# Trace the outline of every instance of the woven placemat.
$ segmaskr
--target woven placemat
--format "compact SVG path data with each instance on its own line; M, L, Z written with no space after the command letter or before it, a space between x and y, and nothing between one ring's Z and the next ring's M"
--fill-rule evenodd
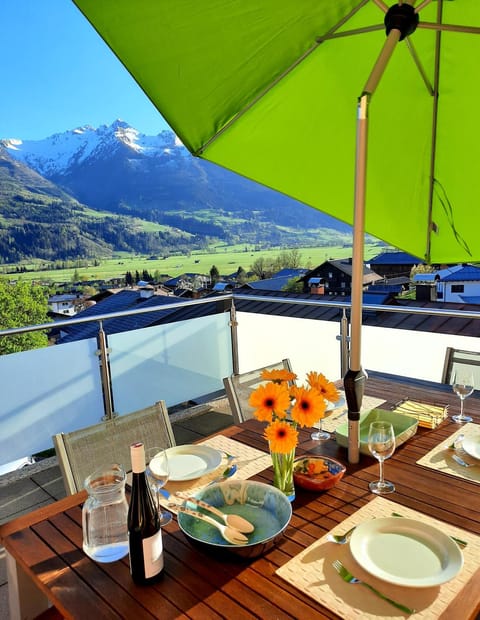
M220 451L224 454L221 465L214 471L194 480L186 481L169 481L165 488L173 497L161 499L161 504L166 507L175 512L175 508L170 505L176 501L181 502L182 500L175 497L175 493L180 493L185 496L194 494L201 490L221 474L227 466L227 460L226 453L236 457L233 461L237 466L237 470L231 479L247 479L272 465L271 458L269 454L224 436L219 435L207 439L199 444L206 445Z
M347 406L345 401L344 405L333 410L330 415L322 419L322 429L328 432L334 432L339 426L345 422L347 414ZM378 407L385 402L385 400L373 397L365 396L363 397L361 411L371 411L371 410ZM343 399L345 394L341 393Z
M471 467L464 467L457 463L452 457L454 451L451 447L458 436L462 434L467 437L480 435L480 424L468 423L461 427L445 440L416 462L419 465L468 480L480 483L480 461L471 457L462 449L457 450L457 453L464 461L474 465Z
M363 570L353 558L348 544L340 545L328 541L325 536L310 546L275 572L292 585L346 620L410 618L431 620L440 616L479 568L478 559L480 555L480 537L407 508L384 498L377 497L332 529L332 533L340 534L361 523L374 518L392 516L392 512L433 525L448 535L452 535L467 542L467 546L462 550L464 557L464 565L458 576L449 582L438 587L426 588L410 588L393 585L378 579ZM344 583L331 564L335 559L339 560L357 577L367 582L387 596L418 611L408 616L379 597L363 586Z

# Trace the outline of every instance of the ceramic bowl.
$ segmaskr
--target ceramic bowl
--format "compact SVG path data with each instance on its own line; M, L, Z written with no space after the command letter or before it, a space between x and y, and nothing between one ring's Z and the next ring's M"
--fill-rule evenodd
M294 468L294 484L299 487L313 491L324 491L329 489L336 485L341 479L346 471L346 467L338 461L330 457L322 456L303 456L295 459Z
M260 556L276 544L283 534L290 521L292 513L291 504L286 496L273 486L258 482L246 480L232 480L209 486L197 493L195 497L204 501L226 513L233 513L242 516L254 525L254 532L247 535L249 542L244 545L233 545L224 540L219 530L208 523L183 513L178 513L178 523L181 529L190 542L212 553L230 556L234 555L243 558L251 558ZM186 507L205 512L192 503L187 502Z

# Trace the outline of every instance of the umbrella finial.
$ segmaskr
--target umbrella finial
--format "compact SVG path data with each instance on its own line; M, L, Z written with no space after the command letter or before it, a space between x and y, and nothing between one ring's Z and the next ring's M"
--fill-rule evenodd
M409 4L403 3L393 5L387 12L384 19L384 23L386 27L386 34L388 35L392 29L396 29L400 31L401 35L399 40L401 41L407 36L411 35L416 29L419 22L419 15L415 11L414 7Z

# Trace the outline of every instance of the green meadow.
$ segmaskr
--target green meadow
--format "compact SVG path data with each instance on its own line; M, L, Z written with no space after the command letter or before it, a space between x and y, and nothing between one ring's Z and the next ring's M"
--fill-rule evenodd
M208 274L214 264L222 275L227 275L237 271L240 266L248 272L252 264L259 258L274 259L284 250L290 248L280 248L265 250L256 250L252 247L243 245L237 247L217 245L204 252L196 251L186 255L171 256L164 259L145 256L119 253L110 258L93 260L84 267L85 261L79 262L78 266L69 268L58 268L58 262L54 268L44 269L45 261L22 262L17 265L6 265L0 266L1 277L11 279L20 278L25 281L49 281L53 283L71 282L76 272L80 280L107 280L111 278L123 277L128 270L134 275L137 270L141 276L143 270L147 270L152 276L156 273L165 276L175 277L187 272ZM347 258L352 256L352 248L348 245L341 246L315 247L298 248L301 258L301 267L313 268L329 259ZM385 246L376 242L365 244L365 259L373 258L384 250ZM28 270L21 273L15 273L16 266Z

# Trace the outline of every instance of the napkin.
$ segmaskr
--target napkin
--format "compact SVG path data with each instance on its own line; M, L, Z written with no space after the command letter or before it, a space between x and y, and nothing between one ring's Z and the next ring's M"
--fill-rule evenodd
M443 420L447 418L448 412L448 405L431 404L431 403L413 401L408 399L405 399L396 405L392 411L417 419L420 427L430 428L432 429L437 427Z

